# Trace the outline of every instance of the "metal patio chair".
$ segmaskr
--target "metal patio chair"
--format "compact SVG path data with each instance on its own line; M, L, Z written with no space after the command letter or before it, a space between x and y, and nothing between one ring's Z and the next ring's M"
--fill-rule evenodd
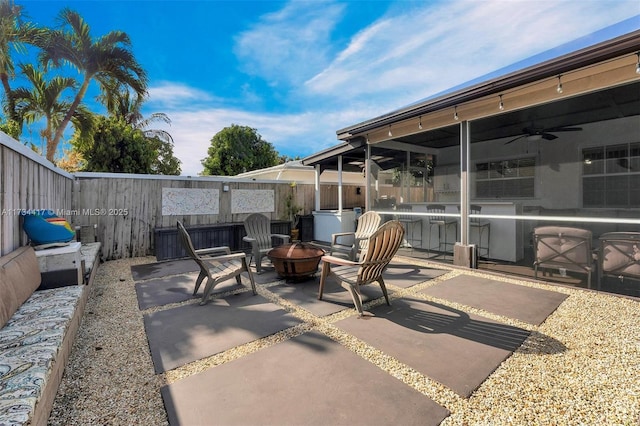
M362 255L358 262L348 260L328 255L322 257L322 270L319 288L318 299L322 299L325 283L328 276L333 275L340 281L342 287L349 291L359 315L363 316L362 297L359 287L374 282L378 282L381 288L387 304L390 305L389 299L383 277L384 271L398 250L404 238L404 228L399 221L394 220L385 223L376 230L368 239L368 248Z
M247 272L250 281L253 294L257 294L254 279L246 258L246 254L242 253L231 254L229 247L217 247L201 249L196 250L186 229L179 220L177 223L178 233L183 246L189 257L195 261L200 268L200 272L195 284L193 295L196 295L205 277L207 280L200 305L206 304L213 289L216 285L231 278L235 277L238 284L242 285L241 274Z
M627 277L636 280L640 280L640 232L611 232L603 234L599 237L600 243L600 249L598 255L598 289L600 289L602 278L606 276L613 276L622 280Z
M591 289L591 276L594 269L594 263L592 245L592 235L591 231L579 228L555 226L543 226L534 229L534 248L535 252L534 269L534 275L537 280L538 268L548 268L588 274L587 286Z

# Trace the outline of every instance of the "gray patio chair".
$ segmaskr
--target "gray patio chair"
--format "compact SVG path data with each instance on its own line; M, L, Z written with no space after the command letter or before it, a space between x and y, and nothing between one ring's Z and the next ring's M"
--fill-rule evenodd
M600 289L602 278L606 276L614 276L621 280L627 277L640 281L640 232L611 232L603 234L599 237L600 243L600 249L598 255L598 289Z
M535 248L534 274L537 280L538 268L562 269L574 272L582 273L586 273L588 278L587 285L591 289L591 276L594 269L594 261L592 247L592 235L591 231L579 228L555 226L543 226L534 229L534 250Z
M282 234L275 234L271 233L271 221L266 215L255 213L248 216L244 222L244 227L247 235L242 240L251 244L251 258L254 259L257 273L261 273L262 269L262 260L266 253L273 248L273 242L272 238L276 238L281 240L281 244L287 244L290 240L290 236Z
M377 230L380 224L381 218L379 214L370 210L358 218L356 230L353 232L332 233L332 239L330 255L343 254L350 260L355 261L358 254L366 251L369 237Z
M368 238L368 248L361 257L360 261L356 262L328 255L321 258L323 264L319 288L318 299L322 299L325 283L328 276L332 275L340 281L342 287L349 291L359 315L363 316L362 298L359 287L374 282L378 282L381 288L387 304L390 305L389 299L383 277L383 273L398 250L404 238L404 228L399 221L394 220L385 223Z
M231 254L229 247L217 247L201 249L196 250L186 229L180 221L177 221L178 233L183 246L189 257L197 263L200 268L200 272L195 284L193 295L196 295L205 277L207 280L200 305L206 304L213 289L216 285L231 278L235 277L238 284L242 284L241 277L241 273L246 272L249 278L254 296L256 293L256 288L254 279L246 258L246 254L242 253Z

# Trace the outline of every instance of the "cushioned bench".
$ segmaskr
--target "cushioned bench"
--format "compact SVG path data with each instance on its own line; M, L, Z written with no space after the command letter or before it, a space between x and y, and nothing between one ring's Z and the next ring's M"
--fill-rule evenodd
M41 278L35 253L31 247L22 247L0 258L0 425L46 425L61 378L72 347L76 332L79 327L88 295L88 287L84 285L75 285L40 291L35 291L40 284Z

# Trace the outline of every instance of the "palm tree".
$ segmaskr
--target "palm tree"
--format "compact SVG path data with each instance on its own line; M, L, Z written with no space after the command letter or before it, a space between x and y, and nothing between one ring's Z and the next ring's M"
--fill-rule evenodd
M12 92L9 81L15 76L15 67L11 53L14 50L19 53L27 53L26 43L37 43L38 37L42 36L44 31L29 23L24 23L21 21L22 13L22 7L15 5L12 0L0 0L0 79L5 94L6 108L6 112L9 119L18 122L19 117L16 111L15 100L11 97Z
M92 39L89 26L77 12L65 8L60 13L61 29L49 31L47 42L41 46L40 61L47 67L51 64L56 67L66 63L78 70L82 75L82 81L76 94L66 114L56 129L51 143L52 147L47 146L47 158L51 161L58 145L68 124L71 120L84 97L91 82L95 80L103 92L108 92L114 81L129 87L140 96L146 95L147 79L146 74L142 68L135 59L130 49L130 39L126 33L119 31L113 31L95 40ZM71 31L64 31L67 27Z
M21 87L12 91L11 95L16 104L16 111L20 118L20 122L31 124L44 118L45 126L41 132L41 136L46 142L46 158L53 162L55 151L55 145L51 143L55 132L66 115L70 107L70 103L59 99L65 90L75 88L78 84L73 78L57 76L47 81L43 73L35 68L31 64L21 65L22 72L32 85L32 90ZM91 131L93 121L91 112L84 105L79 105L76 109L72 118L74 126L80 133L85 134Z
M150 128L154 122L162 122L170 125L172 120L164 113L153 113L147 117L142 116L141 108L147 97L133 94L124 87L116 82L112 82L112 88L99 96L98 98L106 107L110 115L121 118L128 124L135 128L143 131L146 138L157 138L164 142L173 145L173 138L167 131L159 129Z

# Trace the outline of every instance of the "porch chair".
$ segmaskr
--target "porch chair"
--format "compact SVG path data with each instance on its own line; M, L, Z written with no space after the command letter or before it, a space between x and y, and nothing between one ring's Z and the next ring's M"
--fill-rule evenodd
M412 205L406 204L398 204L396 207L396 211L398 212L396 216L398 221L403 224L405 228L407 236L406 240L409 246L412 247L414 246L414 242L418 241L422 247L422 220L420 217L409 214L413 209ZM414 235L416 226L419 230L420 238L418 239L413 239Z
M196 250L186 229L180 221L177 221L178 232L182 244L189 257L197 263L200 268L200 272L195 284L193 295L196 295L203 280L206 276L207 280L200 305L205 305L208 301L211 292L216 285L233 277L235 277L238 284L242 284L241 277L242 271L247 273L250 281L252 290L254 295L256 294L256 288L254 278L250 269L246 258L246 254L242 253L231 254L229 247L217 247L201 249Z
M273 244L272 237L280 239L282 244L289 243L290 239L289 235L271 233L271 220L266 216L259 213L253 213L246 218L244 222L244 227L247 235L242 240L251 244L251 257L255 262L257 274L262 272L262 260L266 253L273 248ZM250 258L249 264L252 262Z
M328 255L322 257L322 272L319 287L318 300L322 299L325 283L328 276L333 275L340 281L342 287L349 291L359 315L363 316L362 298L359 287L374 282L378 282L381 288L387 304L390 305L389 299L383 277L384 271L396 253L404 238L404 228L399 221L394 220L384 223L368 238L368 248L362 255L358 262L348 260Z
M611 232L603 234L599 237L600 245L600 249L598 255L598 290L600 289L602 278L606 276L614 276L622 280L627 277L640 281L640 232Z
M591 289L591 276L594 269L594 261L592 247L592 232L588 230L578 228L557 226L543 226L534 229L534 275L537 280L539 268L565 269L569 271L587 274L587 287Z
M447 243L448 228L453 226L455 234L454 241L457 237L457 219L453 217L444 216L446 206L437 204L431 204L427 206L427 213L429 213L428 226L429 233L427 250L430 251L432 247L431 244L431 239L432 229L435 225L438 231L438 252L443 252L442 247L444 247L444 251L446 254L447 246L454 243ZM442 242L441 235L441 229L444 229L444 243Z
M377 230L381 222L381 218L379 214L369 210L358 218L357 225L355 232L345 232L332 234L332 239L330 253L331 256L338 254L346 255L349 260L355 261L358 254L366 251L369 237Z

